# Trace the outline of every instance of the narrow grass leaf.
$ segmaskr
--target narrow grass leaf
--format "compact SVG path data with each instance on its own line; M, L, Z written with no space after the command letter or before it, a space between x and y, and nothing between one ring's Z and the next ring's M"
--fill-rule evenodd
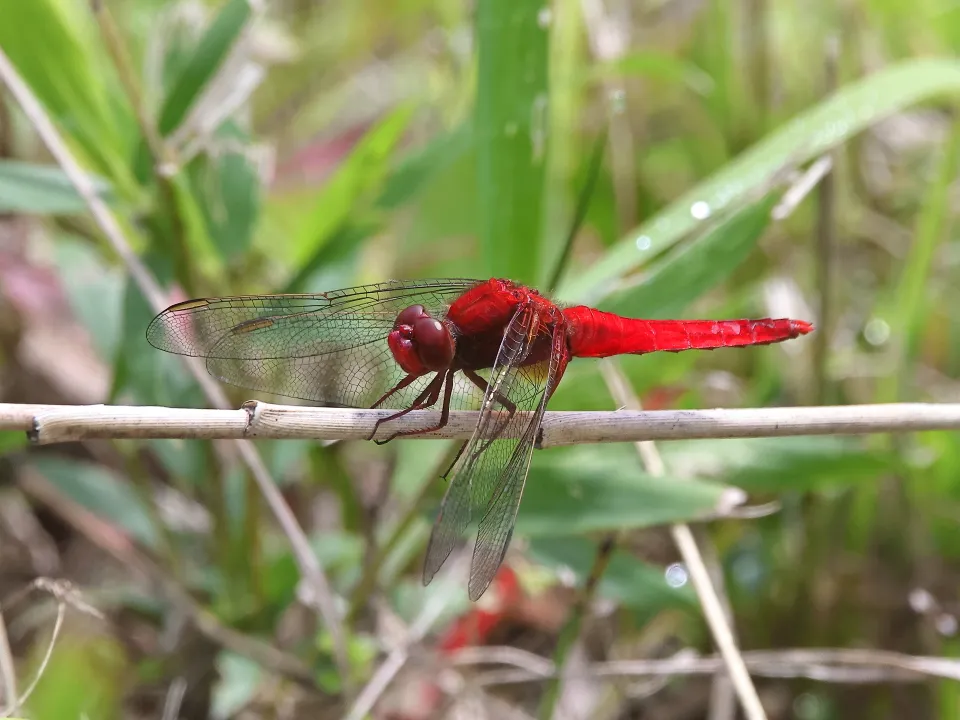
M688 304L726 279L745 260L756 245L770 221L770 212L778 198L774 193L763 200L731 215L688 244L675 247L651 267L640 282L609 297L601 305L602 309L625 315L665 318L679 315Z
M537 280L544 186L548 117L548 46L549 24L544 22L542 0L490 0L477 5L478 85L474 119L477 147L477 186L479 202L479 232L483 275L505 276L521 282L533 283Z
M295 239L292 261L294 266L299 269L307 265L321 247L365 201L371 205L379 193L389 169L389 161L412 117L412 107L404 104L388 115L372 128L354 148L350 155L327 182L316 199L312 211Z
M205 86L216 73L253 12L250 0L228 0L198 42L191 57L162 104L159 117L158 128L161 134L165 136L176 130Z
M936 153L935 171L926 193L916 224L916 230L898 282L892 293L882 301L882 306L877 315L889 318L889 324L899 341L896 370L887 374L879 383L876 402L896 402L901 394L902 374L916 351L917 343L928 317L926 305L929 301L930 275L935 269L934 262L935 252L948 237L951 207L950 192L960 166L960 120L954 119L942 152Z
M960 61L941 59L921 59L902 62L848 85L770 134L706 180L689 191L622 240L591 267L567 278L558 294L565 300L596 304L614 290L618 280L631 272L643 262L680 240L705 219L705 210L710 216L739 207L753 193L766 186L785 167L809 161L892 113L932 97L960 92Z

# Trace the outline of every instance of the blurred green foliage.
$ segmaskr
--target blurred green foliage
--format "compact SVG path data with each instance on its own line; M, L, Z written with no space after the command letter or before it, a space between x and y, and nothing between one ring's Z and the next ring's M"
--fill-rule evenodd
M827 292L833 299L823 368L816 368L810 338L780 347L622 359L621 366L646 402L686 407L814 403L819 369L838 403L957 399L960 356L954 182L959 138L953 103L960 89L960 13L949 0L913 4L866 0L846 4L767 2L636 3L630 42L610 58L604 33L585 19L575 1L492 0L475 5L439 0L280 3L266 11L248 0L161 2L105 1L99 13L80 0L0 0L0 46L42 102L118 216L136 249L167 289L182 296L320 291L393 277L500 276L541 284L551 274L585 178L591 140L610 126L607 159L557 292L559 298L643 317L791 316L815 318ZM569 570L583 582L601 531L629 531L705 516L733 485L783 506L772 518L718 522L711 530L746 646L860 645L955 656L957 645L914 616L908 639L879 628L918 586L953 596L959 578L960 443L955 432L888 438L801 438L663 444L670 480L646 477L629 446L553 450L535 454L515 540L530 540L527 556L546 571ZM0 436L0 453L41 475L63 498L115 527L225 626L270 639L288 616L296 595L297 569L246 475L200 441L110 442L110 456L29 452ZM419 567L430 519L441 496L445 443L412 441L388 446L261 443L266 462L296 507L336 506L335 517L315 526L303 512L317 552L338 593L351 598L366 575L408 621L432 598L456 595L451 612L463 609L462 587L419 585ZM38 148L28 123L4 97L0 146L0 212L43 218L43 254L109 378L109 402L198 406L205 400L176 358L155 352L142 337L153 313L87 216L68 182ZM108 641L85 644L68 635L29 705L32 718L119 716L117 649ZM638 552L633 544L617 551L598 592L629 613L640 639L656 617L666 617L678 637L702 639L702 622L690 589L667 586L662 554ZM793 171L834 150L834 251L829 279L817 276L815 236L825 200L810 196L781 222L770 218ZM246 705L262 670L248 658L218 649L212 707L221 718ZM612 409L595 363L576 361L565 377L550 409ZM311 627L293 647L326 692L339 691L325 628ZM820 698L818 718L849 717L861 695L797 683ZM955 718L957 685L944 682L921 696L929 717ZM115 602L163 626L171 611L142 591ZM353 627L349 645L361 683L372 665L371 630ZM157 500L160 487L172 490L201 520L187 522ZM871 717L899 717L889 694L870 694ZM838 89L828 93L829 50L837 42ZM744 18L752 5L764 7L763 22ZM2 363L18 362L5 346Z

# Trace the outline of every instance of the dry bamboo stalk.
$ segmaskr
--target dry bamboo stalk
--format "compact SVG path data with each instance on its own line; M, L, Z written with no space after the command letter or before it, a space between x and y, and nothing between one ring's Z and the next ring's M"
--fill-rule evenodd
M544 417L541 447L594 443L720 438L768 437L903 432L960 428L960 404L901 403L869 405L663 411L549 412ZM348 440L369 438L377 421L396 411L288 406L250 400L237 410L94 405L81 406L0 404L0 430L25 430L38 445L97 438L280 439ZM477 423L476 411L452 411L447 428L419 437L467 439L472 435ZM389 424L391 431L427 426L438 417L435 411L415 411Z

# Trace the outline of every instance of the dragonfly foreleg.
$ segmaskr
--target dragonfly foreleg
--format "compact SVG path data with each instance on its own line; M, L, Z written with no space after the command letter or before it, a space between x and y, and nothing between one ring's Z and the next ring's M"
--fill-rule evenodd
M421 376L411 373L407 375L392 388L384 394L374 403L370 407L371 409L375 409L383 403L387 399L397 392L407 387Z
M370 439L374 437L380 424L397 419L414 410L425 409L434 406L439 398L441 390L445 388L440 420L437 425L426 428L396 432L383 440L376 440L376 444L384 444L398 437L423 434L441 429L447 424L449 417L449 408L453 385L452 375L454 371L447 371L443 373L438 373L434 379L412 403L408 408L385 418L378 420Z

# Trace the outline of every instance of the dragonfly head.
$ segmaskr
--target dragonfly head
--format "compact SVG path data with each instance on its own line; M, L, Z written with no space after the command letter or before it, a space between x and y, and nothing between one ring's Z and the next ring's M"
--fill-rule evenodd
M395 360L405 372L416 374L424 374L448 369L452 363L456 352L456 343L449 329L445 324L433 317L420 305L413 305L400 312L388 337L388 343Z

